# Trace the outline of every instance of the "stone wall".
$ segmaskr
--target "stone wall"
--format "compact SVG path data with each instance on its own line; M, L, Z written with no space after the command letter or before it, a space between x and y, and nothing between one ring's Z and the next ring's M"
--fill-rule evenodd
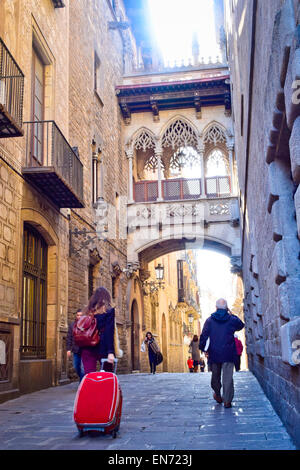
M299 397L300 378L299 357L295 360L295 341L299 340L300 308L300 294L299 232L296 227L300 217L297 195L299 180L299 130L298 126L299 100L295 100L296 82L299 78L299 3L291 0L246 2L237 0L226 2L228 50L233 94L233 108L241 206L243 213L243 275L245 296L244 303L246 326L247 349L250 369L254 372L279 415L296 441L300 442L299 426L300 420Z
M97 154L99 163L98 186L98 197L108 203L112 211L117 210L118 199L127 197L127 175L128 167L122 143L122 121L114 87L121 82L123 73L123 37L121 31L109 29L108 23L116 20L110 1L101 2L70 2L70 28L69 71L69 107L70 111L69 130L71 140L78 149L80 158L84 166L84 195L85 209L73 209L70 214L70 228L71 232L87 230L87 234L81 233L78 237L72 236L72 246L75 250L69 257L69 322L77 308L86 306L88 299L88 265L93 264L93 289L102 285L112 294L112 279L115 278L116 294L113 302L116 306L116 316L119 332L120 341L124 354L118 368L119 372L128 371L130 359L127 347L127 333L129 313L126 306L127 280L125 275L114 271L114 267L126 268L126 240L119 237L118 226L115 233L106 241L100 241L97 237L95 231L98 214L92 189L93 167L93 152ZM99 61L98 80L95 89L95 56ZM112 217L116 218L118 214L114 213ZM88 237L93 240L88 242ZM92 259L95 254L97 259Z
M115 294L113 301L116 307L119 336L124 355L119 365L119 372L128 371L130 356L128 345L130 322L128 308L128 280L121 270L126 267L126 235L119 233L119 229L106 241L99 241L96 235L97 207L93 191L93 156L97 154L98 166L98 196L110 205L114 219L120 218L117 208L118 200L127 197L127 162L123 147L123 125L114 87L121 83L124 70L124 59L128 67L130 60L135 60L135 45L131 32L109 28L109 22L115 22L123 9L122 1L115 12L110 0L99 2L66 2L66 7L55 9L51 0L22 2L18 0L4 0L0 6L0 34L25 76L23 121L30 121L32 117L31 103L32 99L32 45L38 50L44 64L45 74L45 99L44 120L54 120L71 147L75 148L83 165L83 191L85 208L69 210L56 208L42 191L25 182L22 171L25 161L25 137L14 139L2 139L0 145L1 167L0 195L1 199L0 232L0 258L1 268L0 291L1 304L0 317L1 334L9 344L9 364L4 368L3 377L9 375L9 383L0 381L0 393L19 389L19 353L22 310L23 230L24 222L30 223L44 238L48 245L47 302L47 357L51 362L50 384L62 383L74 376L71 364L67 365L66 354L66 336L68 325L77 309L86 306L90 290L103 284L112 294L112 283L114 278ZM23 363L22 377L26 377L26 367ZM74 237L74 230L80 231L80 236ZM29 389L25 383L21 390ZM90 283L91 272L94 280ZM97 76L95 64L97 56ZM35 369L34 377L39 376Z
M5 329L9 326L11 338L6 357L7 361L1 369L9 369L8 380L0 380L1 401L17 394L44 387L46 383L52 385L66 379L64 350L65 336L67 324L68 272L68 224L65 213L59 210L42 192L25 182L22 171L25 161L26 136L0 140L1 242L0 248L1 263L0 296L1 294L0 322L5 336ZM68 71L66 67L68 60L68 45L65 38L68 33L68 21L69 13L67 7L59 13L54 8L51 1L38 2L34 0L26 2L4 0L0 6L0 14L1 18L0 35L24 74L24 98L23 121L31 121L31 77L33 44L43 58L45 66L45 110L44 119L54 120L68 140ZM25 222L35 228L45 240L48 246L47 293L47 325L46 363L41 360L29 361L20 361L21 329L23 285L23 230Z

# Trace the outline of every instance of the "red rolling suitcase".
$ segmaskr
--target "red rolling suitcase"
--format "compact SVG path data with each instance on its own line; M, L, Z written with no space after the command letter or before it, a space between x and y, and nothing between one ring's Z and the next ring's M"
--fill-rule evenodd
M77 426L80 436L81 436L87 431L97 431L106 434L110 434L115 438L119 429L122 410L122 393L118 379L115 374L117 365L117 359L115 359L115 364L114 373L103 371L103 364L108 359L101 359L101 371L86 374L82 380L77 391L74 404L74 420Z

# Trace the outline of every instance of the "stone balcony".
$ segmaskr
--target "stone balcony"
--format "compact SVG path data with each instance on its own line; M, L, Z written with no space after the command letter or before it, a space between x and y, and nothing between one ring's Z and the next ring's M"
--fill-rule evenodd
M231 194L231 182L229 176L215 176L217 177L193 178L181 178L167 179L160 181L144 180L133 183L133 195L135 203L146 202L153 202L159 200L159 194L161 194L164 201L180 200L196 200L202 197L214 198L223 197L229 197ZM161 193L159 191L159 184L161 184Z

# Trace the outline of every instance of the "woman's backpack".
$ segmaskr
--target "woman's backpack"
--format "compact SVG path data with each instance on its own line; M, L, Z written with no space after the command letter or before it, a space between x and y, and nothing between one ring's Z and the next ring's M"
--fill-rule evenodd
M99 330L98 332L96 318L92 315L82 315L79 319L75 321L73 328L73 335L74 341L78 347L82 347L95 346L99 343L100 339Z

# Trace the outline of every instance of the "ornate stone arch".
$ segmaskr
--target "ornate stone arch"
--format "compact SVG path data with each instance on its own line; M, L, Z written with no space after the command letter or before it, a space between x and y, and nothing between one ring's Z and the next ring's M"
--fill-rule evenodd
M219 157L222 152L228 175L230 173L228 151L228 147L231 137L231 133L221 124L216 121L213 121L206 126L202 133L202 138L204 154L205 174L207 171L207 167L210 157L214 158L214 154L219 155Z
M154 135L152 131L145 127L142 127L137 130L133 135L130 140L133 149L137 150L141 150L145 152L150 148L155 148L156 141L157 139L155 135Z
M133 135L126 147L131 147L132 151L135 154L136 172L135 176L137 180L144 179L144 171L146 167L146 169L155 171L157 167L157 159L155 155L155 150L157 139L153 132L146 127L142 127L137 130Z
M180 115L174 117L162 128L160 136L160 144L163 149L171 147L173 151L185 146L190 146L196 149L198 148L199 136L198 132L194 125L187 119Z
M193 123L181 115L176 115L162 128L160 135L160 144L162 151L162 162L165 168L165 176L168 177L169 169L179 167L183 164L182 163L186 164L190 163L191 164L195 163L198 158L197 154L199 142L199 134Z
M218 144L227 144L229 139L229 133L224 126L216 121L213 121L206 126L202 132L203 139L203 143L206 144L212 144L215 146Z

